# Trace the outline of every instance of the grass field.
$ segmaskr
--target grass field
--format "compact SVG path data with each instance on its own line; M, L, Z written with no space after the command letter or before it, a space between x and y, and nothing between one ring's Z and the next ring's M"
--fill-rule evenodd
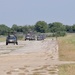
M59 66L59 74L57 75L75 75L75 64L68 64L70 65L65 65Z
M68 34L67 36L58 38L59 52L59 60L68 61L75 61L75 34Z
M1 38L0 36L0 42L2 42L6 40L6 37L2 36Z
M72 34L67 34L67 36L58 38L59 52L59 60L68 61L75 61L75 34L73 33L74 34L70 33ZM59 75L75 75L75 64L69 64L67 65L68 64L59 66Z

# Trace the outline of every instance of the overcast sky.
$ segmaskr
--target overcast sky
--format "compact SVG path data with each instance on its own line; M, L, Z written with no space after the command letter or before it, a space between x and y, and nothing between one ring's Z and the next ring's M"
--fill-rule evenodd
M60 22L64 24L72 25L75 24L75 0L0 0L0 24L6 24L8 26L12 26L13 24L22 25L27 25L25 24L30 25L34 25L37 21L42 20L40 21L44 21L48 23L56 22Z

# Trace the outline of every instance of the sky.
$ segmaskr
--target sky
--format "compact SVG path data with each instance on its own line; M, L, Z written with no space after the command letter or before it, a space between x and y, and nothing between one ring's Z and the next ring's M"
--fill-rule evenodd
M37 21L44 21L48 23L59 22L60 22L66 25L71 25L75 24L75 0L0 0L0 24L4 24L10 27L14 24L21 25L32 25L36 24Z

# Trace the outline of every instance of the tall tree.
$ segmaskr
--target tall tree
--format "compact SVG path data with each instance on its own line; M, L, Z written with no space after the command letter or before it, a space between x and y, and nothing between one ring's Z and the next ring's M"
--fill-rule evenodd
M75 24L73 24L72 29L74 33L75 31Z
M46 22L44 21L38 21L35 25L35 30L38 32L44 33L47 32L48 26Z
M0 35L4 35L8 33L10 30L11 29L4 24L1 24L0 27Z
M72 33L74 29L74 27L73 26L65 25L66 29L66 31Z
M49 28L51 32L64 31L66 30L65 26L63 24L59 22L56 22L48 24L49 26Z
M13 24L11 29L14 31L17 31L18 30L18 26L15 24Z

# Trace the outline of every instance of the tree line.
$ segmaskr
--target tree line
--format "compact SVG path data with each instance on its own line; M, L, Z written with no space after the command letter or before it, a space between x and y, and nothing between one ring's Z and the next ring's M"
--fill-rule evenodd
M0 24L0 35L6 35L10 32L15 32L13 31L18 32L26 33L30 31L33 31L41 33L56 33L58 37L58 34L63 35L67 32L70 33L74 33L75 31L75 24L71 25L64 25L64 24L59 22L55 22L47 24L45 21L38 21L38 23L37 21L35 25L28 25L20 26L16 24L13 24L12 27L9 27L4 24Z

